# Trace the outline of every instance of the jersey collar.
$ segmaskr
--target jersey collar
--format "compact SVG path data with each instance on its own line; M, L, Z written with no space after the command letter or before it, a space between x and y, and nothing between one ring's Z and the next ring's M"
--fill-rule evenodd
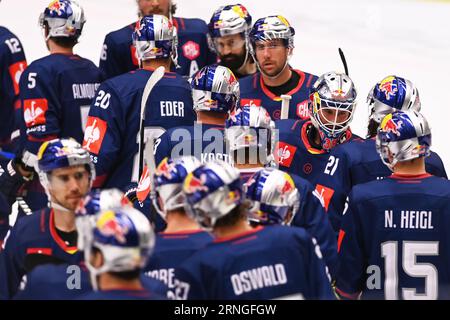
M54 211L52 208L50 211L49 223L49 227L50 233L52 237L61 249L70 254L75 254L78 250L79 249L75 246L68 246L60 236L58 235L54 221Z
M259 78L261 88L264 94L274 101L281 101L280 97L273 94L267 87L264 83L263 78L261 73L259 73ZM305 75L302 71L294 69L291 69L292 72L296 72L299 76L300 78L296 87L287 93L285 94L287 95L291 95L291 96L297 92L301 88L303 84L305 79Z

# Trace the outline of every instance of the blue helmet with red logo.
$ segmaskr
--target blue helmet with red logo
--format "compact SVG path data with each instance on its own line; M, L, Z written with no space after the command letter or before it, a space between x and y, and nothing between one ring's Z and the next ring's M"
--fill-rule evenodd
M83 248L86 264L90 272L92 282L94 289L97 289L97 275L108 272L120 272L135 271L144 267L154 247L155 236L148 219L138 210L130 206L124 207L103 211L94 216L95 221L89 230L84 230L84 233L91 233L92 237L87 237ZM100 251L103 256L103 265L95 267L92 263L91 256L95 250ZM85 226L89 229L89 224Z
M386 164L392 171L397 162L407 161L421 157L426 157L430 155L431 139L431 131L428 122L423 115L416 111L411 110L405 112L397 111L384 117L380 125L376 139L376 147L384 164Z
M183 182L188 174L198 168L201 164L200 160L193 156L184 156L173 160L166 157L161 162L156 169L154 176L154 182L156 194L153 200L155 207L164 220L168 211L179 209L184 209L186 205L186 200L185 195L183 192Z
M253 175L244 185L244 190L247 198L252 204L249 210L249 220L262 224L290 224L292 220L299 208L300 204L300 195L296 187L292 178L289 174L274 168L264 168Z
M251 27L252 18L247 9L243 5L239 4L233 5L227 5L219 7L213 14L208 25L209 35L213 38L242 33L246 35Z
M386 115L395 111L405 111L412 110L420 112L421 104L418 90L411 81L404 78L393 75L386 77L375 85L370 91L367 100L369 106L370 118L379 123Z
M253 105L240 107L233 110L226 121L225 137L232 152L244 149L255 149L263 152L258 152L259 159L266 163L271 160L267 159L272 153L274 145L275 125L266 109L263 107Z
M202 225L206 227L212 227L216 224L217 220L225 216L242 203L243 199L242 188L242 184L239 171L228 163L216 160L205 164L188 174L183 184L183 190L187 198L188 206L192 216Z
M83 8L75 0L56 0L51 2L40 16L39 21L40 26L44 28L47 24L48 28L48 34L47 39L51 37L68 37L77 39L81 34L84 24L86 21Z
M56 139L44 142L40 147L37 156L37 169L40 181L46 192L47 196L51 199L49 188L50 188L50 181L49 176L53 170L63 168L81 165L84 165L89 175L90 182L91 186L95 178L95 167L91 161L89 152L83 148L78 142L71 138L67 139ZM68 210L56 203L52 203L53 206L63 210Z
M131 202L125 197L123 192L118 189L96 189L91 191L83 198L75 212L76 222L78 233L77 244L79 249L83 250L86 241L90 241L88 238L92 236L91 232L84 234L86 230L90 231L89 227L93 227L95 222L95 216L100 212L116 208L120 208L124 206L132 206Z
M155 14L141 18L136 24L135 29L132 35L133 43L136 49L137 58L142 61L152 59L171 58L175 65L177 65L177 52L178 38L176 29L168 18L162 15Z
M226 67L215 64L211 65L205 66L190 79L190 83L192 91L194 110L199 111L212 111L224 113L227 113L237 107L239 102L239 83L231 70Z

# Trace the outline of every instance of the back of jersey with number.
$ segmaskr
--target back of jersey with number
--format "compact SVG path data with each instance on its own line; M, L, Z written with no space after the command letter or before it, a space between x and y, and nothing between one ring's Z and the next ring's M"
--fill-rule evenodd
M139 159L138 150L141 101L144 88L152 72L144 69L140 69L105 81L100 87L90 109L86 127L83 145L91 154L91 158L96 167L97 179L94 183L95 186L114 187L125 189L131 181L137 182ZM146 119L144 125L144 139L157 138L166 130L175 127L193 124L195 117L193 109L191 90L187 81L175 73L167 72L161 80L154 87L147 101L146 110Z
M354 298L362 291L362 298L371 299L450 299L450 232L450 181L425 174L416 176L407 176L394 175L386 179L359 185L353 188L349 198L349 208L344 216L338 242L339 260L340 264L337 280L337 291L342 297Z
M90 61L77 55L51 54L32 63L23 74L20 81L20 94L22 105L22 126L21 137L25 151L35 156L42 142L48 140L59 137L72 137L81 143L83 139L83 131L85 126L90 104L95 95L96 91L103 79L101 71ZM33 165L33 160L30 161L29 165Z
M216 56L209 49L207 42L206 35L208 31L205 22L199 19L194 19L174 18L173 23L177 27L178 37L178 63L181 67L172 70L185 77L190 77L203 67L216 62ZM109 33L106 37L104 42L100 60L100 67L104 72L107 78L111 78L136 69L139 67L139 62L136 56L136 50L132 43L132 34L134 30L134 23L119 30Z
M327 165L325 169L318 178L316 187L319 194L323 194L326 207L331 206L334 210L331 214L330 218L336 231L339 230L342 212L344 211L347 197L353 186L375 180L382 179L392 174L388 167L383 164L375 146L375 140L373 139L355 139L346 143L339 145L330 152ZM425 159L426 171L431 174L437 176L447 178L444 166L438 154L431 152L431 155Z
M0 27L0 115L0 148L12 150L12 146L8 146L11 139L11 134L13 133L15 120L14 119L14 110L20 107L20 103L18 99L19 91L19 80L21 75L27 66L27 64L23 48L17 37L7 29L3 27Z

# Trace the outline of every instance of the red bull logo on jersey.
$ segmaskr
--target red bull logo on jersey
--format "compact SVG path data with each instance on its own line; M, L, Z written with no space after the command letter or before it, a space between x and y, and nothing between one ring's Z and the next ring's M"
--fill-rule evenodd
M129 230L127 226L122 225L118 220L114 211L106 211L100 216L97 222L96 227L102 235L107 236L113 236L118 242L123 244L126 243L126 236Z
M403 122L400 120L397 121L397 124L392 118L392 114L388 114L383 120L381 124L381 130L384 132L388 133L392 133L396 135L396 136L400 136L400 132L399 130L402 126Z
M205 185L206 180L206 176L203 174L198 178L191 173L186 177L184 184L184 190L186 193L191 194L197 192L208 192L209 188Z
M379 85L379 90L385 94L387 100L390 100L390 98L395 96L396 92L398 91L397 84L395 81L395 77L393 76L392 76L384 78Z

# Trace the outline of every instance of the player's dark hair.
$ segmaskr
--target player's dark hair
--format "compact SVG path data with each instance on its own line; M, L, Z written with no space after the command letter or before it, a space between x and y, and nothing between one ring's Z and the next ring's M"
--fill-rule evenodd
M231 227L235 225L240 221L244 219L247 219L247 213L249 206L249 202L245 201L245 202L236 207L227 214L217 220L214 226L215 228L220 227Z
M136 269L131 271L115 272L108 272L115 277L120 278L118 279L129 281L137 279L140 277L141 270L140 269Z
M371 138L376 136L377 135L377 131L380 124L373 119L370 119L370 120L367 127L367 134L366 138Z
M78 42L78 38L74 37L52 37L48 38L50 39L54 42L59 46L64 48L69 49L73 48ZM49 29L48 24L45 20L44 24L45 26L45 33L46 37L49 33Z

